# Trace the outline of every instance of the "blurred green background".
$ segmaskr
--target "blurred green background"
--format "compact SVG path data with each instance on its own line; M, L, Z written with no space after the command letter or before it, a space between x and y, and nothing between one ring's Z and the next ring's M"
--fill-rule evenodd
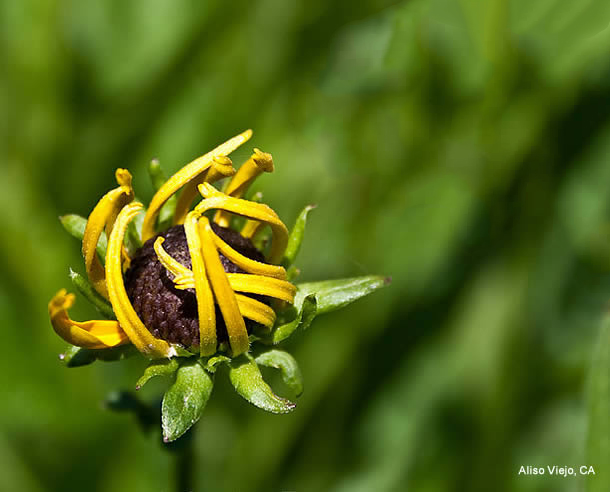
M254 139L232 156L238 166L255 146L274 154L276 173L260 178L254 187L290 226L305 203L316 203L299 261L303 281L378 273L393 276L393 285L341 311L317 319L311 329L286 344L302 366L306 387L294 414L273 417L248 405L221 376L198 428L196 470L202 491L544 491L601 490L610 473L605 406L587 388L608 386L607 344L597 341L610 293L610 7L608 1L513 0L309 1L269 0L232 2L180 0L93 1L11 0L0 2L0 231L0 319L4 349L0 364L0 491L171 491L171 457L158 444L159 435L142 435L131 417L106 411L101 403L110 390L132 387L146 364L141 358L68 370L56 358L66 345L51 330L45 304L60 287L69 287L68 266L84 272L78 243L65 233L56 217L71 211L85 216L113 184L115 167L131 169L137 194L146 201L153 195L145 167L156 156L169 173L247 127L255 129ZM598 466L595 479L518 476L519 466L579 465L593 462ZM78 320L96 316L81 298L71 314ZM163 382L143 389L143 398L153 399Z

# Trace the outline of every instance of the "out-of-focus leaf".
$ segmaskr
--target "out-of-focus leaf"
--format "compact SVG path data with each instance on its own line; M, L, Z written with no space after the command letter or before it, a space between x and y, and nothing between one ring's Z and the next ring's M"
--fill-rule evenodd
M77 239L82 240L87 222L87 219L75 214L67 214L59 218L63 226L68 233ZM107 238L105 232L102 232L98 241L96 250L100 258L104 261L107 247Z
M300 213L290 234L288 242L282 263L287 269L294 261L299 252L304 235L308 215L310 211L317 207L315 205L308 205Z
M167 201L160 210L158 220L158 229L163 230L170 226L176 208L177 198L174 193ZM167 177L161 168L160 163L158 159L153 159L150 163L148 169L149 174L154 190L158 191L167 180Z
M88 301L92 303L99 313L107 319L116 319L114 312L110 303L104 298L94 289L86 278L71 269L70 270L70 277L75 287Z
M210 397L213 387L213 378L196 360L189 360L177 370L175 382L164 395L162 406L162 425L164 442L170 442L176 440L198 421Z
M329 56L331 65L324 75L322 86L325 92L332 94L361 94L381 90L388 82L388 69L384 62L388 46L396 23L394 9L386 9L380 14L371 16L340 31L333 46L331 46Z
M134 346L130 344L105 349L93 350L69 345L65 351L58 356L65 363L67 367L78 367L90 364L98 360L107 362L111 362L125 359L138 353Z
M104 402L107 407L112 410L119 411L132 411L138 408L142 404L139 400L135 395L128 391L113 391L108 394Z
M587 491L592 492L604 492L610 490L610 476L607 472L607 468L610 461L610 314L603 319L601 331L590 372L589 389L588 459L587 464L593 466L596 474L587 476Z
M295 299L295 305L284 313L280 313L278 317L278 322L270 334L261 336L260 339L263 343L275 345L289 337L298 329L307 329L316 315L317 309L317 303L315 294L309 294L309 295Z
M179 366L177 358L170 359L159 359L151 361L145 370L143 374L138 380L136 384L136 390L140 389L143 386L152 378L158 376L171 376L175 373Z
M341 308L389 284L391 279L387 277L373 275L359 277L308 283L299 284L295 300L296 305L299 299L303 298L314 293L317 301L317 315L327 313Z
M303 381L301 372L296 361L292 355L284 351L275 349L271 349L262 353L255 357L255 362L259 365L275 368L280 370L283 380L287 386L289 386L296 396L300 396L303 391Z
M553 51L557 55L541 64L542 68L555 78L569 74L573 76L596 61L602 52L607 52L609 40L606 30L610 16L610 5L602 0L591 0L585 3L579 3L577 8L569 8L560 0L542 0L536 3L536 9L528 8L529 4L524 0L516 0L511 6L519 15L509 16L506 21L516 39L527 39L532 51L543 53Z
M292 402L276 395L269 386L263 379L258 366L251 356L247 354L233 360L230 364L229 377L238 394L255 406L271 413L282 414L292 411L296 405Z
M158 425L158 407L147 405L135 396L132 392L126 391L114 391L108 394L104 402L106 408L118 412L126 412L133 413L136 417L142 429L146 431L150 429L155 425Z

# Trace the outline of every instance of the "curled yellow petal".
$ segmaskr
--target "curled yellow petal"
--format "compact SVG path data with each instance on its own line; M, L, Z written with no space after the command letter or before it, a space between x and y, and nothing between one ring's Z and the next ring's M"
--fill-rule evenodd
M254 238L258 233L265 225L264 223L259 221L253 220L248 220L244 225L240 232L243 237L250 239Z
M201 217L199 223L199 233L201 240L201 247L209 281L212 287L216 301L223 316L225 323L233 357L248 351L249 347L248 336L244 320L240 312L235 293L231 288L214 242L214 235L207 217ZM197 273L193 270L195 277L197 283Z
M103 196L89 216L84 233L82 244L82 248L87 274L92 285L103 297L108 298L108 294L105 279L105 271L96 253L96 247L102 231L106 230L107 236L111 232L113 225L120 210L133 199L133 191L131 185L131 175L126 169L117 169L115 175L119 186Z
M155 221L164 203L176 192L183 186L199 176L211 166L215 157L228 155L249 139L253 133L250 129L232 138L211 151L188 164L175 174L157 191L152 200L145 216L142 228L142 240L145 241L154 236Z
M293 303L296 292L296 287L288 281L260 275L233 273L226 273L229 283L233 291L249 293L271 297L285 301L289 303ZM166 257L161 261L165 268L175 276L173 281L176 287L182 290L195 288L195 282L193 272L185 267L179 268L175 268L173 264L166 266ZM172 257L171 261L178 263Z
M207 275L207 268L202 251L202 245L198 227L198 214L195 212L190 212L187 216L184 225L186 237L191 259L192 267L192 273L197 301L200 337L200 351L201 355L211 355L216 352L217 343L216 328L216 321L214 299Z
M286 270L282 266L263 263L249 258L237 251L215 234L213 238L217 248L227 259L243 270L249 273L283 279L287 278Z
M205 199L198 204L195 209L201 214L212 209L221 209L242 216L262 222L269 225L273 233L273 238L268 261L273 264L279 263L283 256L288 240L288 231L286 227L273 210L267 205L237 198L222 193L206 182L199 186L199 191Z
M48 305L49 314L54 331L62 338L70 344L81 347L91 349L103 349L117 346L128 342L129 340L125 332L120 327L119 322L112 320L94 320L83 322L78 322L71 319L66 311L73 306L75 299L74 294L68 294L65 289L61 289L51 300Z
M231 286L235 291L262 295L276 298L290 303L294 303L294 297L296 293L296 287L291 283L285 280L259 275L236 273L228 273L227 276Z
M204 182L212 183L225 177L235 175L235 169L233 168L231 159L225 156L215 156L209 168L193 179L185 185L180 195L176 205L173 222L174 225L183 224L187 214L194 199L199 195L198 190L198 186Z
M241 198L245 193L251 184L258 176L264 172L273 172L274 168L271 154L263 152L255 148L251 157L243 164L227 186L225 193L236 198ZM223 227L229 227L230 214L223 210L218 210L215 215L214 221L219 225Z
M142 203L132 202L124 207L119 214L114 227L108 240L105 269L109 298L114 311L121 326L131 341L140 352L152 358L170 357L176 354L175 350L166 342L153 336L139 318L132 305L126 293L123 277L121 255L123 242L126 230L130 222L143 208Z
M240 313L244 317L245 317L270 328L274 325L276 317L274 310L265 304L253 298L239 294L235 295Z
M160 262L164 267L167 270L175 276L173 277L193 277L192 271L173 258L166 252L162 246L163 242L165 241L163 237L158 237L155 241L153 246L156 254Z

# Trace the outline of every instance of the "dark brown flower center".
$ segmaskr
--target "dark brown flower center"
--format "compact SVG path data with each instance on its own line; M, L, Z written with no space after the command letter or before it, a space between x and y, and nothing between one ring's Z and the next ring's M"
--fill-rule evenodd
M133 258L130 266L125 275L125 283L128 296L137 314L148 329L156 337L174 343L178 343L188 347L199 347L199 326L196 297L193 289L183 290L176 289L173 283L173 275L167 271L159 261L153 247L154 242L159 235L165 239L163 247L169 255L186 267L191 268L191 260L183 225L177 225L146 241ZM255 247L251 241L232 229L221 227L212 222L212 227L215 233L238 252L256 261L264 262L264 257ZM220 311L216 305L216 319L217 335L220 342L227 339L226 328ZM235 273L244 273L239 267L220 254L221 261L226 272ZM249 328L248 319L245 324Z

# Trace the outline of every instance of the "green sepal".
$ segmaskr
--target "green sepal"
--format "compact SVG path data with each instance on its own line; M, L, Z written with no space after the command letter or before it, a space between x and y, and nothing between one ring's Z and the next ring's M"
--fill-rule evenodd
M93 363L96 359L95 355L93 350L86 349L79 347L69 345L63 353L59 354L59 359L67 365L67 367L77 367L87 365Z
M151 180L151 183L155 192L157 192L163 185L167 181L167 177L163 171L160 164L159 160L155 158L151 160L148 169L149 176Z
M157 359L150 362L143 374L138 380L136 384L136 390L138 390L148 382L152 378L158 376L173 376L179 366L178 360L175 358L170 359Z
M316 315L317 311L317 302L315 294L310 294L304 297L298 295L298 289L294 305L283 312L279 313L275 326L270 334L262 333L258 333L261 342L267 344L276 345L289 337L298 329L307 329Z
M263 194L261 191L257 191L253 193L248 200L257 203L262 203L263 199Z
M288 413L294 409L296 405L292 402L276 395L264 380L258 366L252 357L247 354L245 354L231 361L229 371L229 376L230 380L238 394L255 406L261 409L272 413L281 414Z
M292 281L299 276L301 272L300 269L293 265L286 269L287 276L287 280L292 282Z
M124 242L125 246L130 257L133 258L135 254L142 246L141 233L142 224L145 216L145 212L141 211L129 224L125 235Z
M175 343L170 343L171 346L175 352L176 357L188 357L186 358L192 357L196 355L199 355L199 350L192 351L189 349L179 344Z
M205 363L205 369L211 373L215 373L219 365L223 363L227 364L231 362L231 358L223 355L218 355L209 358Z
M92 304L101 315L107 319L116 319L115 314L110 303L102 296L97 292L86 278L70 268L69 273L71 279L75 287L78 291L81 294Z
M301 372L296 361L292 355L284 351L276 349L270 349L261 353L255 357L255 361L258 365L272 368L279 369L284 383L294 392L296 396L300 396L303 392L303 381Z
M282 264L284 267L288 268L294 261L299 252L304 235L308 215L310 211L317 207L315 205L307 205L300 213L290 233Z
M389 284L391 279L387 277L373 275L371 276L366 276L342 279L298 284L295 299L295 304L298 304L299 298L305 297L314 293L317 301L317 315L327 313L341 308Z
M165 393L162 404L162 425L164 442L171 442L179 438L193 425L198 421L210 397L213 387L212 375L206 371L196 359L191 359L177 369L175 382Z
M138 352L132 344L103 349L88 349L69 345L67 348L59 357L68 367L72 368L87 365L99 360L107 362L111 362L125 359L134 355Z
M87 222L87 219L81 216L74 214L68 214L59 217L61 223L66 231L75 238L82 241ZM102 232L98 241L96 248L97 253L103 262L105 258L107 246L107 238L105 232Z
M177 198L174 193L166 202L162 207L159 213L157 224L157 230L164 230L171 226L177 202ZM152 159L148 168L149 175L155 192L159 190L167 180L167 177L161 168L160 163L158 159Z

